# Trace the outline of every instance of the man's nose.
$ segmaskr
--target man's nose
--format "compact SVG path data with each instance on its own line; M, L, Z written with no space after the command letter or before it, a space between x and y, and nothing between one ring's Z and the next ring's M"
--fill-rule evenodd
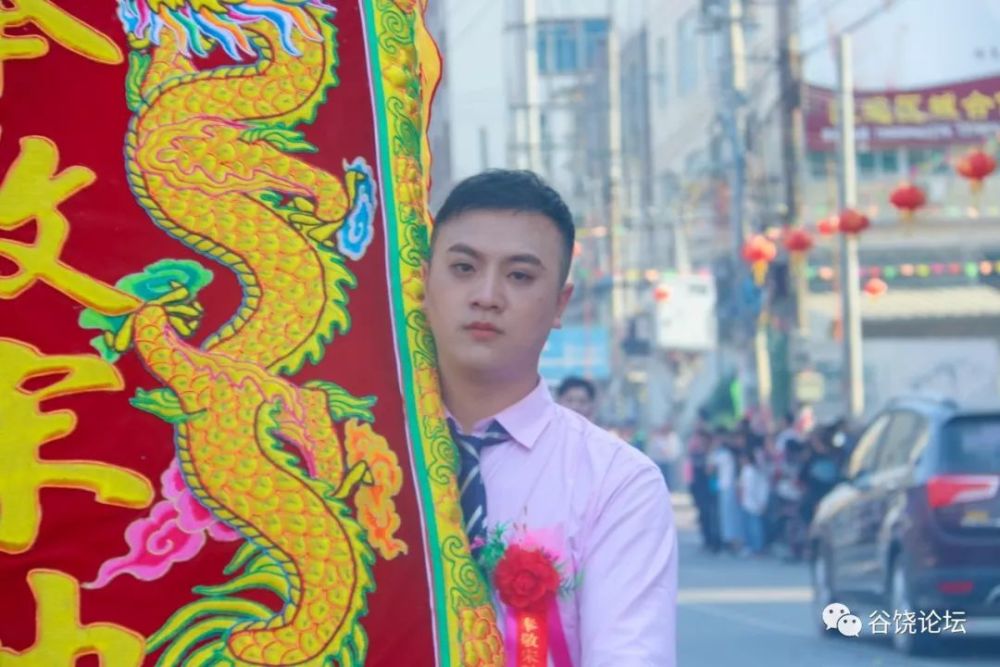
M504 299L500 272L488 270L481 272L479 280L476 283L474 291L472 295L472 305L481 309L494 310L502 309L504 303Z

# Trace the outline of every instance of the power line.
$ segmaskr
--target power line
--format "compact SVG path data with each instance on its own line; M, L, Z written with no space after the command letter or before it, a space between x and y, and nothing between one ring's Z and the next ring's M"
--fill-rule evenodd
M809 22L815 19L817 19L830 13L830 11L843 2L843 0L829 0L824 7L819 1L811 7L812 12L807 12L802 15L800 19L800 24Z
M860 18L837 31L837 35L854 32L881 14L893 8L898 5L899 0L883 0L874 8ZM829 35L827 39L816 43L808 48L801 51L801 56L803 59L823 48L828 45L831 37Z
M884 2L880 2L878 6L865 14L860 18L837 31L837 34L854 32L868 23L882 13L897 6L901 0L888 0ZM794 81L786 88L778 91L777 99L767 109L760 118L761 123L770 120L788 95L795 94L801 82ZM828 44L828 39L815 44L804 50L800 51L800 59L804 60L808 57L817 53ZM758 90L770 76L776 73L774 69L767 69L754 83L754 87L747 90Z

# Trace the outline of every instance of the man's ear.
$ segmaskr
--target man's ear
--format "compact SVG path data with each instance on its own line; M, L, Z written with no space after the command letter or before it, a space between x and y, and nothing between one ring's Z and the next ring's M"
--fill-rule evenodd
M557 310L555 319L553 323L553 328L561 328L562 324L561 319L570 300L575 286L570 282L568 282L561 288L557 302Z

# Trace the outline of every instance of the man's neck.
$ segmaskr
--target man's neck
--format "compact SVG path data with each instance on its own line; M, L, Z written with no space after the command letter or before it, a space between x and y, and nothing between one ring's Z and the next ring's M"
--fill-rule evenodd
M458 423L464 432L469 432L479 421L493 416L521 400L535 389L540 380L537 374L527 374L521 377L501 380L462 376L458 373L450 373L441 368L441 381L444 402L452 416Z

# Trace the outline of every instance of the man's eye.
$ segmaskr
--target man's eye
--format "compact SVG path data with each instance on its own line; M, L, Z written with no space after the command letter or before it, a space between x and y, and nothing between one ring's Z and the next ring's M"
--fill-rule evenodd
M455 273L462 274L466 274L472 272L473 268L471 264L461 262L450 265L452 269Z
M523 272L516 271L510 273L510 277L517 282L530 282L534 280L534 276L530 274Z

